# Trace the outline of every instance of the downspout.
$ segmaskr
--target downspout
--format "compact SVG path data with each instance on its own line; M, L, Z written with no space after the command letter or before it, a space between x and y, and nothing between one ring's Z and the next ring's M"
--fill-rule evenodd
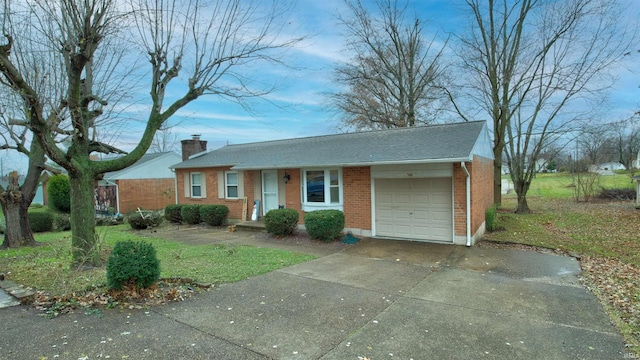
M470 174L466 166L465 162L461 162L461 166L464 171L466 175L466 238L467 236L466 246L469 247L471 246L471 202L470 195L471 197L470 180Z
M174 174L174 192L175 204L178 204L178 185L177 174L175 170L176 169L170 169Z

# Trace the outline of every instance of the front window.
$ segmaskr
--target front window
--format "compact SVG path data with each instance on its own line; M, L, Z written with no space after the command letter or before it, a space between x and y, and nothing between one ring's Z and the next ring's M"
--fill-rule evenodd
M191 193L192 197L201 197L202 195L201 190L202 192L201 181L201 174L199 173L191 173Z
M238 173L236 172L227 172L226 171L225 176L226 198L238 198Z
M305 170L303 173L304 179L303 200L307 208L339 208L342 203L342 188L341 171L338 169L322 169L320 170Z

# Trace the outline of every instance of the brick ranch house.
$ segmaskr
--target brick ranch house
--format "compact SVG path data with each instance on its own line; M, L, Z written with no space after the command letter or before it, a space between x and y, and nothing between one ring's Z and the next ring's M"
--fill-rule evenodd
M161 210L175 201L175 188L174 173L168 168L182 160L180 155L174 152L163 152L146 154L135 163L127 168L113 172L105 173L102 179L98 181L94 194L95 208L97 214L119 213L124 214L134 211L138 208L146 210Z
M345 230L363 236L472 245L483 235L485 228L485 211L493 203L493 155L486 122L479 121L311 137L225 146L212 151L206 152L206 142L196 138L182 141L184 161L172 166L176 177L176 202L180 204L223 204L229 207L231 219L250 219L254 200L261 200L260 216L281 206L299 211L301 226L305 212L323 209L339 209L345 213ZM243 213L244 198L248 202L247 213Z

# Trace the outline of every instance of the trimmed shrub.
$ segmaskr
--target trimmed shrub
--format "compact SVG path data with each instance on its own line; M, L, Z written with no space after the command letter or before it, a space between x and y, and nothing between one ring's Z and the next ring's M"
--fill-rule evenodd
M117 216L96 217L95 222L96 226L108 226L119 225L123 223L125 218L119 215Z
M497 211L496 206L492 206L485 210L485 212L486 230L490 232L497 230Z
M181 211L182 205L180 204L170 204L165 207L164 214L165 218L170 222L175 223L181 223L182 221Z
M199 212L200 216L200 220L204 222L210 226L220 226L226 223L229 210L227 206L223 205L205 205L200 207Z
M39 211L35 212L29 212L28 215L30 227L33 232L47 232L53 230L54 217L51 212L43 211Z
M193 225L201 223L200 212L200 205L182 205L181 212L182 221L188 224Z
M344 228L344 213L339 210L319 210L311 212L305 214L304 221L305 227L310 237L314 239L318 239L324 241L332 241L340 236Z
M71 205L70 204L70 185L68 175L60 174L50 177L47 183L47 190L49 202L54 209L64 213L69 213Z
M299 217L299 213L293 209L282 208L284 209L275 209L268 211L264 218L265 225L267 232L278 236L282 236L292 234L295 229L296 229Z
M162 222L164 218L160 212L153 212L140 214L139 212L131 212L127 217L127 221L130 225L132 229L138 230L142 230L151 227L155 227L159 226Z
M119 290L124 286L129 285L139 288L148 287L152 285L158 280L160 273L160 263L156 256L155 248L149 243L136 241L127 240L116 243L108 259L106 266L107 287Z
M60 231L67 231L71 229L71 225L70 216L69 214L61 213L55 213L54 218L54 226L55 230Z

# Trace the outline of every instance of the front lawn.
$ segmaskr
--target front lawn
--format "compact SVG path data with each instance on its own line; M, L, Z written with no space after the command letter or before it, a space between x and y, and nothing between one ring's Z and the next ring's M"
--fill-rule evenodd
M138 236L128 225L97 227L96 231L100 238L100 251L105 262L113 246L120 240L138 240L151 242L155 247L160 264L162 278L185 278L192 282L215 284L233 282L313 259L311 255L301 254L282 250L244 246L206 245L192 246L168 240L143 238ZM35 234L37 242L42 242L42 246L0 250L0 271L5 273L9 279L19 284L55 295L62 295L81 292L87 289L104 288L106 283L105 267L82 271L71 270L71 246L70 231Z

